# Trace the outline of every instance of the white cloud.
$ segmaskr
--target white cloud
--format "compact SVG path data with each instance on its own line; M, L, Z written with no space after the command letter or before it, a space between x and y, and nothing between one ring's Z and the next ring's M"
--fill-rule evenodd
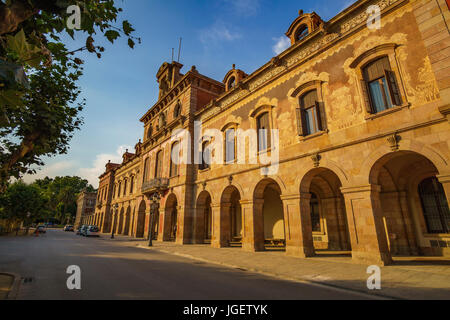
M99 180L99 176L105 172L105 166L110 159L114 163L122 163L122 155L125 153L126 149L133 150L131 146L121 146L117 149L116 154L101 154L97 155L95 161L94 159L93 167L89 168L83 168L79 169L79 174L83 179L87 179L95 188L98 188Z
M22 180L27 183L32 183L36 180L45 178L46 177L54 178L57 176L65 176L70 175L69 171L73 171L77 164L73 161L61 161L43 167L41 170L37 169L36 174L32 175L25 175Z
M291 42L290 39L285 36L281 36L280 38L273 38L274 41L276 41L276 44L272 47L273 51L277 56L291 46Z
M226 4L230 5L233 10L237 15L246 16L252 16L257 14L260 8L260 0L225 0Z
M204 29L200 31L200 40L205 44L213 42L228 41L232 41L238 39L242 37L242 35L236 31L231 30L231 28L227 26L221 21L216 21L213 25L208 28Z

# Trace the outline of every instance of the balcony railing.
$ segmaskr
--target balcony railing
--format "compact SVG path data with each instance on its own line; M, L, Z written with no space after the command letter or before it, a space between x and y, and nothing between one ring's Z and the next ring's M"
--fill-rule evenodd
M168 190L169 185L169 179L167 178L158 178L150 180L149 182L144 182L142 186L142 193L147 194L147 193L151 193Z

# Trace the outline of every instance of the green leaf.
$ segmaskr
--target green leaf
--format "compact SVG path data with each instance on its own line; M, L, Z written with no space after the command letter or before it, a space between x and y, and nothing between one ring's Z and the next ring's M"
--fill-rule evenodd
M114 43L115 40L120 37L120 33L114 30L109 30L105 32L105 35L110 42L113 43Z

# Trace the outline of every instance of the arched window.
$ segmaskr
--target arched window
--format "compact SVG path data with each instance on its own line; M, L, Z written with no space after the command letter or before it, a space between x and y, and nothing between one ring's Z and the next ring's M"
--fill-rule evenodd
M174 119L177 119L181 114L181 104L179 100L174 109Z
M319 205L319 200L316 194L312 193L311 196L310 205L311 223L313 232L320 232L322 231L321 226L320 216Z
M126 196L127 192L127 182L128 182L126 178L124 181L124 185L123 196Z
M116 197L116 193L115 195L116 191L116 185L113 186L113 191L112 195L113 199Z
M295 40L296 42L301 40L306 37L309 33L309 29L308 29L307 25L301 25L297 30L295 34Z
M363 68L363 85L362 85L365 97L368 101L366 102L370 105L372 113L377 113L392 108L392 107L401 105L401 97L396 78L395 72L392 71L388 57L385 56L369 63Z
M161 113L159 117L158 124L159 130L161 130L166 124L166 118L165 113Z
M312 90L307 92L300 97L300 108L298 116L301 124L300 132L305 136L311 135L323 130L323 123L321 113L321 108L320 104L318 100L317 90Z
M270 123L269 118L270 120L269 114L270 113L266 112L262 114L257 118L258 141L258 150L259 152L264 151L266 151L271 148L271 132Z
M233 89L236 85L236 79L234 76L230 78L228 82L228 88L229 90Z
M163 159L163 154L162 150L158 152L156 158L155 176L155 178L162 178Z
M149 170L150 158L146 158L145 162L144 163L144 167L143 182L145 182L149 181Z
M210 168L211 160L211 152L209 147L208 149L208 147L210 143L207 141L206 141L202 143L202 152L201 163L199 166L199 170L205 170Z
M121 182L119 182L118 191L118 199L121 195Z
M133 194L134 192L134 176L131 177L130 186L130 194Z
M148 128L147 133L147 139L150 139L153 133L153 128L151 124Z
M421 201L425 220L427 227L428 233L434 234L443 233L450 233L450 211L443 187L436 177L433 177L426 179L419 184L419 194Z
M225 155L226 163L234 163L236 159L236 131L234 128L230 128L225 131Z
M171 160L170 175L171 177L175 177L179 175L179 169L180 159L179 155L180 151L180 146L179 142L175 142L172 146L171 153Z

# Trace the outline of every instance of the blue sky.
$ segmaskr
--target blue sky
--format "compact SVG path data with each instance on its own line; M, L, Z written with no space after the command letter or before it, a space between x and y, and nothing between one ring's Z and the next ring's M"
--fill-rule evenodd
M284 35L290 24L298 15L300 8L307 12L316 11L324 20L328 20L352 4L352 0L315 0L293 1L245 0L127 0L116 3L124 9L121 18L130 20L136 30L136 36L142 37L142 43L132 50L127 47L125 39L119 39L113 46L105 42L95 43L105 45L106 51L100 60L92 55L85 55L85 74L80 83L87 106L83 113L85 123L72 140L68 154L44 159L46 164L36 175L24 177L26 182L47 176L54 177L60 175L78 175L89 180L94 187L98 187L98 177L104 170L104 166L108 160L118 161L127 147L134 151L134 146L143 135L143 126L138 119L157 101L158 89L155 76L162 62L171 60L171 49L175 47L175 59L177 55L179 37L183 38L182 52L180 62L184 65L183 74L194 64L199 72L221 82L234 63L239 68L250 74L264 64L288 45L287 39ZM70 48L77 48L78 41L66 41Z

